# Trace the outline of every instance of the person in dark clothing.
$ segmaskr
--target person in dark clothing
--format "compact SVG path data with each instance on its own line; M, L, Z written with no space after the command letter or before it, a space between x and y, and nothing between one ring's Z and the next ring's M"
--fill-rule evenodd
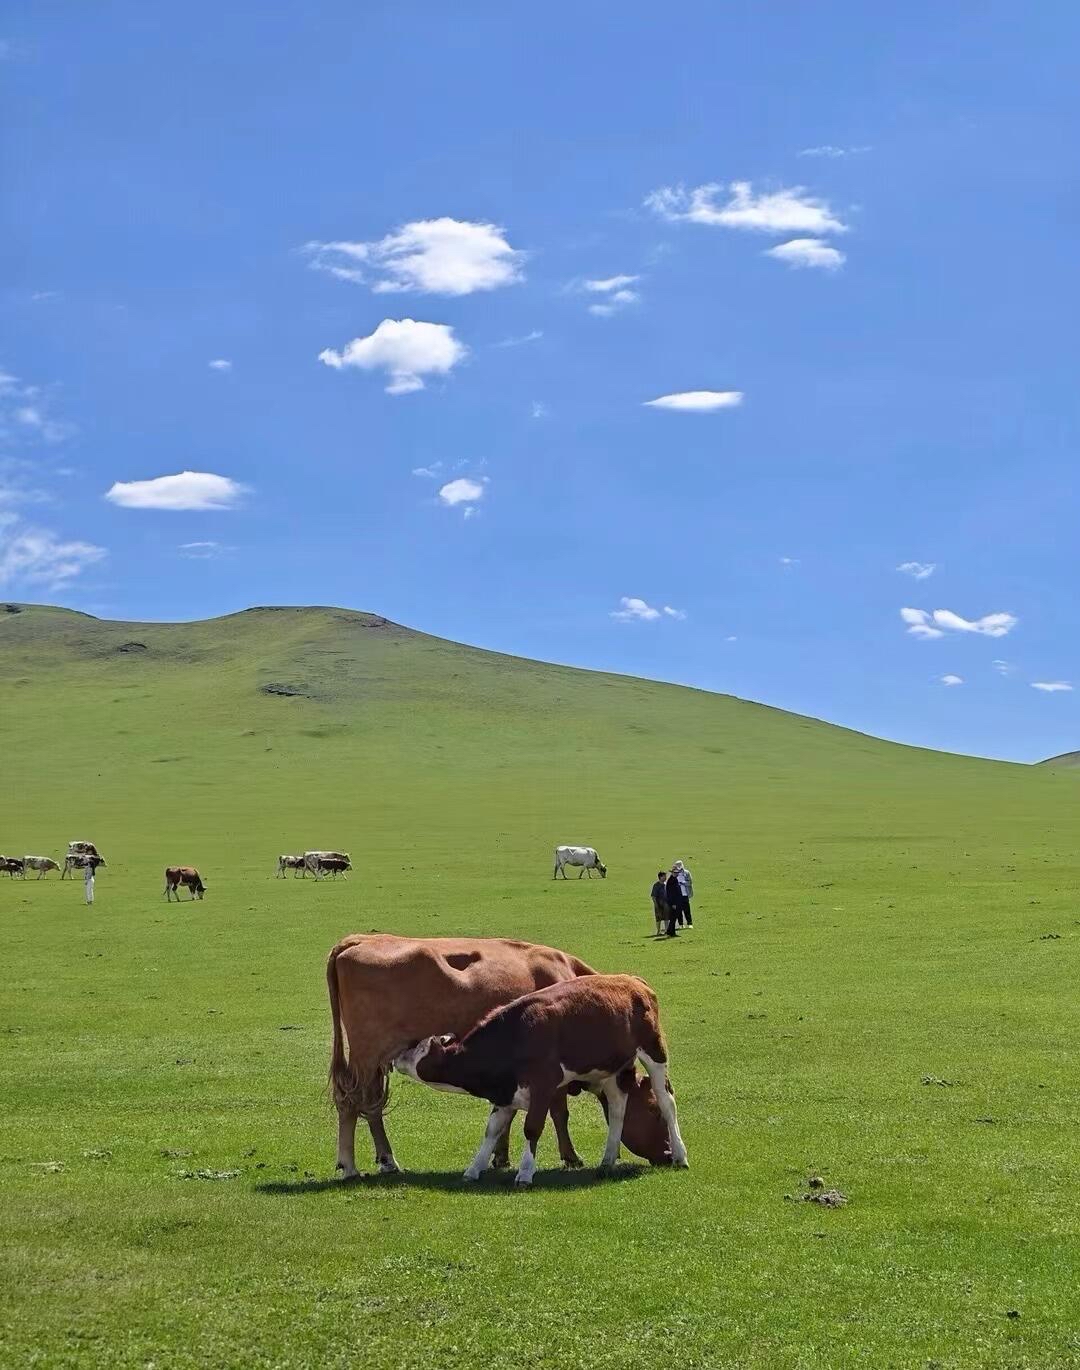
M677 936L676 924L682 922L682 905L683 897L676 872L671 872L667 877L665 884L665 895L668 908L667 923L667 936L672 937Z
M668 919L668 911L665 882L667 875L666 871L659 871L656 880L651 889L651 893L656 929L656 936L660 936L663 928Z

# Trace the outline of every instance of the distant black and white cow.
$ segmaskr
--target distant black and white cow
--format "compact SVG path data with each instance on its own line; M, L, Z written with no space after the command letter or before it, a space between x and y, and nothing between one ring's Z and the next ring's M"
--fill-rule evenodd
M285 878L286 870L292 870L296 879L297 872L303 879L306 875L307 867L305 857L301 855L293 855L283 854L278 857L276 878Z
M309 851L304 853L304 865L317 879L330 873L336 878L339 873L343 875L352 868L350 854L337 851Z
M607 868L600 859L596 850L591 847L583 847L562 845L555 848L555 861L553 878L557 878L560 873L566 879L565 866L582 867L578 879L587 873L591 879L593 869L598 870L602 878L606 878Z
M12 880L14 877L25 878L25 865L23 859L19 858L0 856L0 873L7 873Z
M73 872L84 870L87 866L91 866L96 874L97 870L106 866L105 859L95 854L69 853L65 858L61 874L61 879L68 878L73 878Z
M71 841L68 845L68 855L81 855L98 857L100 854L94 843L87 841Z
M688 1161L667 1076L667 1056L655 993L642 979L626 975L586 975L536 990L490 1013L462 1038L429 1036L394 1057L394 1069L434 1088L485 1098L493 1105L482 1145L464 1174L466 1179L478 1180L489 1164L497 1144L519 1110L524 1110L526 1147L515 1179L517 1184L530 1185L536 1166L536 1150L547 1114L558 1091L574 1084L603 1095L608 1119L608 1139L599 1168L609 1171L617 1160L630 1091L635 1087L636 1061L645 1067L667 1128L673 1165L686 1168Z
M37 870L39 880L45 878L48 871L53 870L60 871L61 867L55 860L47 857L27 855L23 858L24 870Z

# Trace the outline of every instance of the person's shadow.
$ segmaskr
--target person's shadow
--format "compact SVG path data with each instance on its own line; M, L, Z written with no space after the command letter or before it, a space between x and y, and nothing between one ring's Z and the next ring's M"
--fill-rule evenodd
M254 1187L256 1193L276 1197L295 1197L334 1192L345 1194L391 1188L432 1190L481 1197L490 1197L519 1192L526 1187L514 1186L512 1169L488 1172L480 1181L464 1181L460 1171L407 1171L396 1174L362 1174L350 1179L336 1178L261 1182ZM594 1168L537 1170L530 1188L548 1190L581 1190L614 1183L625 1183L638 1179L649 1165L620 1164L614 1171L601 1174Z

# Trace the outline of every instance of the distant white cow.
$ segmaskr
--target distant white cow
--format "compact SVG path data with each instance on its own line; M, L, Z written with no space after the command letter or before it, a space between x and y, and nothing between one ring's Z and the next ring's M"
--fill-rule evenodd
M553 878L557 878L560 873L566 880L565 866L581 867L579 879L587 873L591 880L593 868L598 870L602 878L606 877L607 867L603 864L594 848L562 845L555 848L555 862Z
M24 870L37 870L39 880L45 878L48 871L53 870L60 871L60 865L54 860L47 857L27 855L23 858Z
M295 878L298 872L302 878L306 876L307 867L305 857L301 855L293 855L283 854L278 857L277 868L277 878L284 878L286 871L292 870Z

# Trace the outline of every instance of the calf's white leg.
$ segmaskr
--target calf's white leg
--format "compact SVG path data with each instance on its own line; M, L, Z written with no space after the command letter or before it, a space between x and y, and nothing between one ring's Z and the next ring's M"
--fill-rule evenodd
M678 1168L688 1168L688 1158L686 1148L679 1130L676 1108L674 1098L667 1090L667 1063L655 1061L645 1051L638 1051L638 1058L648 1073L658 1105L667 1125L673 1165Z
M599 1168L603 1170L609 1170L614 1168L618 1160L621 1138L627 1105L628 1096L619 1086L615 1077L610 1077L604 1081L602 1088L608 1105L608 1138Z
M509 1127L516 1110L511 1106L493 1108L489 1118L483 1141L478 1151L464 1174L466 1180L478 1180L489 1164L502 1132Z

